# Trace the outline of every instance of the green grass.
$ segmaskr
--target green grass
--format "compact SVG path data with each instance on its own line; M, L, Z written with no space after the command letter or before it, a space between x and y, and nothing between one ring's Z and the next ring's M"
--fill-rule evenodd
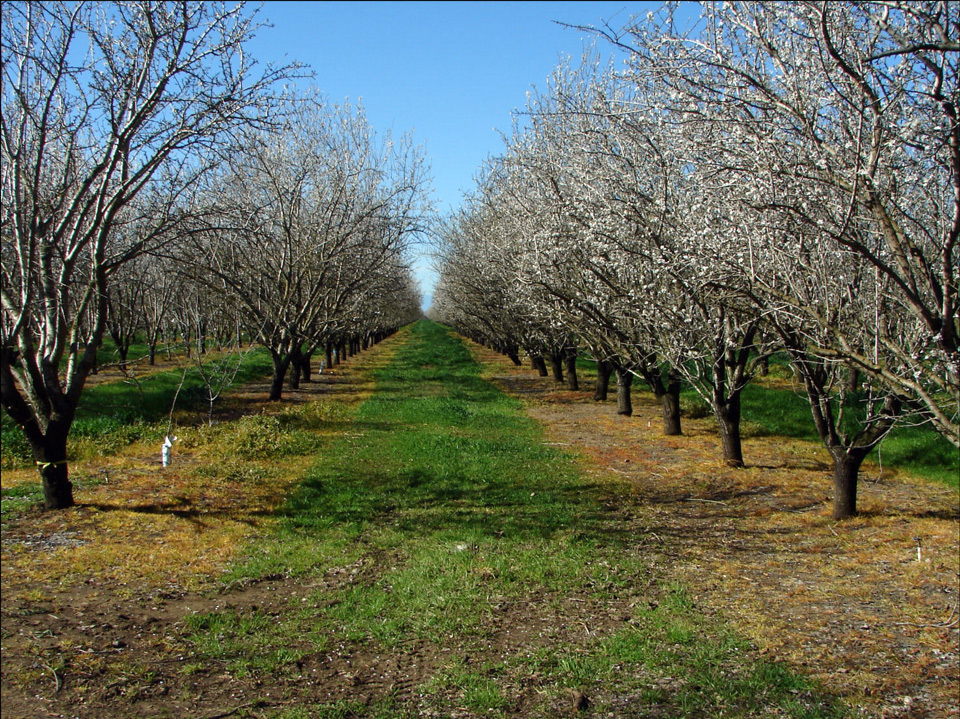
M523 699L535 705L528 716L553 716L571 689L586 692L599 716L644 702L671 716L753 716L834 717L842 714L834 702L779 665L768 665L720 624L701 615L682 587L666 585L610 506L605 490L584 480L572 457L544 444L539 426L525 416L520 404L480 378L480 368L462 344L440 326L423 321L414 326L389 365L378 371L375 395L342 419L344 433L318 460L283 509L272 535L258 541L224 579L229 582L279 574L296 575L316 589L270 621L225 610L193 619L190 638L197 661L213 657L237 674L293 671L296 662L322 646L363 646L374 653L404 652L411 643L443 660L421 687L369 707L334 698L312 708L310 716L418 716L425 710L441 716L465 708L473 716L508 717L521 698L520 686L538 686ZM533 626L529 638L509 641L502 637L502 621ZM575 612L606 626L585 634L572 616Z
M195 367L190 367L184 380L183 369L154 372L136 380L119 380L86 387L81 397L74 423L71 429L71 444L68 451L71 458L93 454L107 456L140 439L162 440L173 400L177 395L177 410L191 412L205 412L207 407L206 389ZM3 411L0 415L3 468L14 467L30 461L30 449L20 428ZM273 366L266 350L258 349L247 354L233 383L239 385L270 375Z
M105 417L115 418L121 422L139 421L148 423L163 419L170 412L172 400L182 379L183 383L177 400L178 408L194 410L202 410L206 408L205 388L196 368L190 367L183 381L183 371L178 369L153 373L136 380L111 382L89 387L84 392L79 403L76 421L78 428L83 421L101 420ZM272 364L267 350L257 349L247 354L233 384L241 384L262 378L272 372Z

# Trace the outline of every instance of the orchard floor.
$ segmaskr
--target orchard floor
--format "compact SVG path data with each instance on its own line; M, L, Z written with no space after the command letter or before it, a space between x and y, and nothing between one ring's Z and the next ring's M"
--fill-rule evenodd
M658 431L658 408L639 395L633 418L617 417L612 403L594 403L589 391L571 392L474 345L488 378L524 402L528 413L543 424L550 442L579 456L583 472L609 487L609 504L653 564L686 585L700 609L720 617L754 642L758 652L784 661L844 700L856 717L957 717L960 692L958 613L960 514L957 491L868 466L861 493L859 518L839 523L830 520L829 470L823 450L807 443L764 437L745 441L747 468L733 471L716 460L718 438L709 420L686 421L683 436L665 439ZM77 493L80 506L66 513L33 512L3 527L2 606L2 717L161 718L217 719L277 712L284 695L361 699L408 691L431 675L442 661L442 647L404 646L403 657L374 655L356 647L337 647L304 665L297 686L261 676L238 677L217 666L184 673L179 638L185 615L231 607L240 615L253 610L276 616L313 590L296 579L273 576L212 591L209 585L191 583L191 577L216 575L244 542L255 540L270 512L296 482L298 466L287 467L264 491L244 497L231 487L207 487L199 494L185 493L174 470L157 483L156 457L142 453L76 469L81 476L110 476ZM504 642L522 642L530 622L547 621L567 633L600 629L620 608L600 607L584 596L553 605L552 616L533 616L531 606L508 606L501 617ZM389 360L397 341L391 338L289 396L296 403L327 397L357 403L373 389L365 370ZM92 544L115 544L110 572L68 573L59 553ZM228 416L265 409L266 385L248 387L232 403ZM332 586L352 579L333 573L321 580ZM578 715L576 697L556 715ZM185 450L178 455L186 469L198 460ZM4 472L3 486L26 478ZM156 575L142 571L148 562L156 565ZM377 571L363 564L356 573Z
M747 468L731 469L719 461L719 437L712 419L684 420L682 437L662 436L659 406L648 392L635 396L633 417L617 417L615 401L593 402L593 390L572 392L548 378L540 378L491 351L474 346L474 353L488 366L487 377L524 402L555 444L582 456L582 470L625 490L614 497L625 522L658 563L671 566L700 604L717 612L771 656L784 660L838 694L865 715L877 717L957 717L960 713L960 620L958 605L960 507L956 490L868 464L863 467L859 501L860 516L837 523L830 518L831 473L827 451L814 444L782 438L762 437L743 441Z

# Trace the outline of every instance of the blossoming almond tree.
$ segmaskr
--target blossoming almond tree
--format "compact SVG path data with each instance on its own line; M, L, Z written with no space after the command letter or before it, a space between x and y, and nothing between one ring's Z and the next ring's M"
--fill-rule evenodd
M237 127L266 119L273 83L295 74L292 67L257 69L243 47L258 27L243 5L228 8L220 2L96 2L2 3L1 104L0 109L0 225L2 229L2 321L0 325L0 400L11 417L23 428L41 475L47 509L73 506L72 486L68 478L66 442L84 384L94 366L106 325L106 304L111 273L126 261L170 237L166 226L182 218L176 197L190 188ZM127 244L113 230L138 197L151 190L165 210L151 213L157 224Z
M907 410L930 422L955 445L959 443L957 417L960 392L957 303L957 238L960 233L960 124L957 116L960 9L944 2L857 2L833 4L799 2L787 4L729 3L705 6L699 25L686 35L662 31L662 18L630 25L622 35L608 35L630 53L631 79L643 87L660 87L664 115L688 143L691 172L720 218L729 217L726 247L730 277L779 329L808 387L815 421L835 461L835 517L856 513L856 470L865 453L882 437L897 412ZM860 396L859 429L843 431L838 413L824 409L843 400L835 374L843 365L864 375L867 384Z

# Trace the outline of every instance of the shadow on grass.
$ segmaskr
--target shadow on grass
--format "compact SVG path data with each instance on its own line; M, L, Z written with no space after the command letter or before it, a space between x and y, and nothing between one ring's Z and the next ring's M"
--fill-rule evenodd
M256 525L255 518L275 516L276 511L263 509L245 510L241 515L234 510L205 509L197 507L192 507L187 503L160 503L129 505L116 505L97 503L79 503L75 506L89 508L104 512L130 512L151 515L166 515L197 522L202 519L227 519L252 526Z
M279 513L293 526L308 532L339 524L388 525L413 539L459 532L476 538L505 539L554 539L560 534L625 545L635 539L627 527L597 502L601 490L595 485L583 483L565 484L552 488L523 485L479 485L467 475L418 468L394 472L372 470L351 472L346 476L324 476L306 480L297 494Z

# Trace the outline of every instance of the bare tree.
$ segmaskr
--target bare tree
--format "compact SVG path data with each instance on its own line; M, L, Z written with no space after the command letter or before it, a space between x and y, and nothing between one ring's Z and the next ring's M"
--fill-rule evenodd
M246 325L259 328L259 340L270 352L274 366L270 398L280 400L287 371L293 366L292 385L298 385L305 359L343 327L352 327L353 310L380 270L402 256L413 235L421 230L428 206L425 199L426 175L422 153L407 137L397 141L376 138L361 109L328 105L315 94L288 98L287 118L277 132L251 132L230 156L228 166L218 179L211 204L219 224L198 238L193 269L196 279L225 292L246 316Z
M2 109L0 113L2 152L2 358L0 385L3 407L25 432L42 477L46 508L70 507L74 500L67 470L66 442L85 380L94 366L106 325L109 279L115 268L164 239L183 216L177 201L192 187L231 130L262 119L272 83L291 74L291 68L269 68L257 74L243 46L258 26L242 6L230 8L216 2L2 3ZM137 197L151 206L152 228L131 238L118 237L114 229Z

